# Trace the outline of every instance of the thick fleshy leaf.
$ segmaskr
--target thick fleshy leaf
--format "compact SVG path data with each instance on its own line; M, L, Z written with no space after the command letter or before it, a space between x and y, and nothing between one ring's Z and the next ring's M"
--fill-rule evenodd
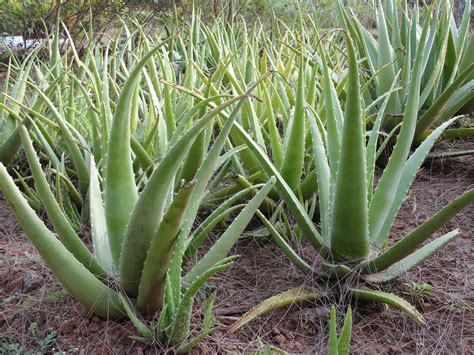
M304 87L305 81L305 62L301 53L296 98L294 115L291 121L291 124L288 128L288 139L284 153L284 156L280 171L281 175L292 189L294 190L299 186L304 163L305 145L305 128L306 124L305 115L305 91Z
M346 355L349 354L349 350L351 337L352 333L352 310L350 305L349 305L346 313L343 326L341 330L340 335L338 339L338 354L342 355Z
M369 252L367 185L367 176L364 125L360 101L360 89L358 75L358 65L352 40L349 36L345 35L349 58L349 67L346 105L340 156L333 200L330 233L330 245L334 257L349 260L355 260L366 256Z
M122 316L125 312L120 302L118 294L113 290L105 285L98 279L80 262L73 256L44 224L28 204L8 174L4 166L0 162L0 189L11 207L23 230L38 251L44 261L51 269L60 282L70 293L75 298L89 310L105 318L109 318L116 319Z
M438 238L401 260L391 266L384 271L366 276L366 280L370 282L389 282L399 277L422 263L449 243L462 235L459 230L454 230Z
M102 192L99 179L99 175L93 157L90 158L90 180L89 191L90 211L91 233L94 255L98 262L110 275L114 275L114 266L109 243L108 234L105 216L105 211L102 196Z
M115 266L118 268L122 245L123 240L126 228L129 223L130 217L138 197L138 193L135 181L131 157L130 138L130 103L136 87L139 81L142 69L163 44L169 40L165 40L159 44L145 55L135 66L128 78L117 101L109 136L106 166L105 167L105 209L109 241Z
M65 248L71 252L77 260L81 262L86 268L99 277L106 278L107 274L97 262L84 244L74 230L68 219L57 202L48 182L41 166L26 128L22 126L19 130L24 149L27 156L28 163L34 178L37 193L59 237Z
M189 284L207 270L219 260L224 258L235 244L260 205L274 186L276 180L273 176L249 202L246 206L234 220L224 233L214 244L211 248L187 274L183 279L183 282Z
M277 309L289 306L295 303L299 303L307 301L311 301L322 298L326 295L321 292L307 290L303 288L294 288L271 297L263 301L258 305L247 312L236 322L230 327L229 331L234 332L253 320L260 316Z
M159 228L152 240L149 247L140 280L139 289L136 305L138 310L143 314L149 314L151 315L161 307L163 302L165 286L165 280L168 270L174 246L183 223L183 219L194 187L194 183L188 183L183 186L177 194L174 199L160 224Z
M372 261L370 261L364 269L364 272L370 272L381 271L404 258L414 251L435 232L453 217L461 210L474 202L474 189L471 189L450 203L410 233L400 241Z
M139 198L132 212L126 231L122 247L122 253L120 259L120 276L121 284L129 296L136 297L138 290L138 281L141 276L149 245L161 222L169 193L173 189L174 179L179 168L194 141L213 117L229 106L243 99L242 95L226 101L210 111L196 122L193 127L184 134L168 152L155 169Z
M442 133L450 124L456 120L456 118L454 118L438 127L417 149L410 157L405 164L402 170L402 174L397 187L395 196L393 199L378 238L373 243L379 247L382 247L385 243L388 237L391 228L398 212L406 196L418 170L436 141Z
M382 227L396 194L397 187L399 183L407 157L408 157L415 132L417 120L418 106L422 72L423 49L425 44L428 30L429 21L425 21L415 60L410 80L408 94L408 100L400 131L397 138L397 142L387 165L370 202L369 209L369 231L371 240L378 240Z
M218 262L196 278L185 292L177 309L175 317L173 321L172 327L169 333L169 340L172 345L178 345L185 341L189 334L190 322L192 312L192 308L196 294L207 281L211 277L218 272L232 265L234 257L228 257Z
M373 301L378 303L382 303L390 305L404 312L414 319L422 325L426 325L422 315L416 310L417 309L405 300L391 293L384 292L367 289L362 289L350 288L349 291L353 297L363 300L368 301Z

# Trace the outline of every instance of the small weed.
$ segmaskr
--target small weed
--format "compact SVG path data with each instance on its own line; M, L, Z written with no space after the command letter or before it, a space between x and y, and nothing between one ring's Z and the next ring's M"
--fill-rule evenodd
M9 338L1 340L0 345L0 354L21 354L22 352L22 348L20 344L15 342L10 336Z
M45 300L48 301L56 301L62 299L66 296L66 292L64 290L60 289L58 290L52 291L46 294L45 296Z
M408 286L410 295L418 301L423 304L429 298L432 296L432 292L433 286L428 284L422 283L412 282L408 284L405 284Z
M37 262L39 260L37 256L33 255L27 251L25 251L24 254L27 258L28 260L29 261L33 263Z
M37 322L33 322L29 325L28 330L28 332L34 334L38 331L39 327Z
M53 330L44 338L41 340L40 340L39 344L42 349L42 353L53 345L57 337L57 331Z

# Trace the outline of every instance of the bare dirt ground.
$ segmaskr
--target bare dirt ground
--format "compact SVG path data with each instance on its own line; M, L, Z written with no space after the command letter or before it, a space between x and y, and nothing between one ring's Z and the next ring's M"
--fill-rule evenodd
M136 334L129 321L116 322L104 320L90 314L69 296L55 279L21 231L5 201L0 196L0 353L53 352L107 354L111 353L124 354L158 353L162 350L134 342L128 337ZM354 321L351 351L357 353L474 353L474 224L474 205L465 209L439 232L446 232L455 228L461 228L462 236L442 251L392 285L386 288L414 303L426 319L428 327L422 327L397 310L370 303L351 303L354 310ZM344 313L348 300L344 295L275 311L258 319L235 333L229 333L228 328L241 314L261 301L281 291L303 285L322 290L332 287L309 278L294 268L272 242L254 243L246 241L239 244L233 251L241 256L234 266L219 275L209 288L217 288L218 298L214 309L219 328L192 352L198 353L253 352L274 346L291 353L324 353L326 349L329 307L336 303L340 316ZM451 200L474 185L474 157L427 161L418 176L392 230L392 241L400 238ZM474 142L459 142L449 147L456 149L474 149ZM303 242L300 249L307 258L317 258ZM195 314L196 321L202 316L198 302Z

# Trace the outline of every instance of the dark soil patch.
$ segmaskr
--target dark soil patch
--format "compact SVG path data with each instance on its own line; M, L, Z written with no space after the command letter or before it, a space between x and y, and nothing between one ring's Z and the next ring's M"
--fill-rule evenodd
M474 233L474 207L470 206L453 219L440 233L460 227L463 236L394 284L386 287L416 304L429 325L425 329L397 310L369 303L354 303L354 320L351 350L358 353L470 353L474 351L474 247L472 240ZM107 322L91 315L68 295L54 278L22 233L5 202L0 199L0 354L10 350L44 352L55 351L89 353L158 353L161 349L150 349L129 339L128 335L136 335L130 322ZM279 249L272 243L251 243L245 242L236 247L233 253L242 255L233 267L220 274L210 287L218 290L218 296L215 311L220 328L196 348L195 353L214 353L256 351L268 346L274 346L292 353L324 352L327 346L327 331L330 304L336 303L341 319L348 301L343 295L338 299L325 299L272 312L234 333L229 333L228 328L240 315L266 298L291 288L303 285L325 290L332 287L310 279L291 265ZM400 238L451 200L474 185L474 157L427 161L412 187L409 198L405 202L392 230L393 241ZM302 243L301 251L307 258L315 257L313 250ZM428 290L416 290L412 283L433 286ZM467 142L458 149L472 149L473 142ZM195 316L200 317L199 304Z

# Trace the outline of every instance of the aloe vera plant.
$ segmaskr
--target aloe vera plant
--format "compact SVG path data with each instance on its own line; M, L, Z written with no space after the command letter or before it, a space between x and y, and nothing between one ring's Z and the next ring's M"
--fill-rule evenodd
M359 70L353 41L348 34L344 34L347 46L348 68L344 116L340 141L341 147L337 166L331 164L328 148L336 137L318 123L318 114L310 110L310 123L317 176L317 189L319 193L319 206L321 217L321 234L316 228L292 190L256 142L237 124L241 137L259 160L263 169L277 178L275 186L305 237L326 259L319 269L299 256L262 213L258 215L278 244L298 268L320 277L330 277L347 278L347 283L339 281L339 286L346 289L352 296L359 299L387 303L405 312L422 324L424 320L415 307L396 295L370 289L370 284L390 282L424 261L447 244L460 236L460 231L456 229L441 236L422 246L425 241L460 210L474 202L474 189L467 191L392 246L386 246L392 224L418 169L436 140L455 119L448 120L433 131L410 156L410 151L416 128L422 70L424 46L428 36L428 24L425 24L421 35L419 48L416 53L408 89L408 103L393 152L378 183L374 188L374 173L378 131L391 95L386 96L366 144L364 128L365 122L360 97ZM244 316L247 320L257 315L254 309ZM355 276L358 280L356 288L351 283ZM393 84L390 93L395 89Z
M78 236L53 194L42 168L24 121L17 127L35 183L35 190L59 238L48 229L28 204L2 163L0 167L0 188L26 233L52 271L69 292L90 311L107 318L118 318L127 314L135 320L132 307L145 316L151 316L161 310L157 340L172 345L181 345L187 340L193 301L198 291L212 275L232 264L233 259L226 256L265 197L275 184L273 178L262 186L212 248L181 280L181 263L194 220L209 181L217 167L221 152L238 111L248 94L233 97L206 112L169 147L139 191L137 186L133 169L131 134L132 107L129 103L138 86L143 68L166 41L152 49L137 62L126 81L115 106L108 136L107 154L102 179L92 156L88 156L89 163L88 195L93 247L92 253ZM199 167L193 180L181 183L177 181L179 169L185 160L193 143L215 116L232 106L236 106ZM63 119L46 96L42 96L58 120ZM208 334L211 328L205 324L204 334ZM60 132L67 137L68 127ZM200 340L189 341L187 347ZM16 119L22 119L11 111ZM178 192L174 194L176 182Z
M337 334L336 313L335 307L333 305L331 308L331 312L329 330L329 349L328 353L331 355L345 355L349 354L349 349L352 330L352 311L350 306L348 306L344 321L344 323L339 336L339 338Z
M423 22L429 22L430 26L427 40L424 46L421 87L418 105L420 112L417 122L414 143L418 145L437 127L459 112L469 113L474 97L474 64L472 52L472 36L469 31L471 16L471 4L467 3L458 27L454 17L452 1L443 1L429 7L420 7L416 5L410 10L407 1L398 2L391 0L383 2L379 0L376 6L378 38L376 39L369 30L363 27L351 10L347 10L338 2L341 21L354 38L361 54L366 59L364 65L370 74L364 95L369 102L389 93L389 89L398 71L402 71L398 81L399 90L393 93L387 106L384 127L390 131L399 123L404 111L408 109L408 80L413 69L416 50L420 45L420 34ZM449 139L472 135L474 131L471 127L449 127L441 138ZM380 100L371 106L371 110L376 110L381 104Z
M198 14L193 14L189 27L177 22L165 25L168 39L159 43L138 24L123 24L123 34L102 47L92 42L79 54L65 28L62 34L69 41L63 56L58 50L59 25L46 46L47 57L33 53L21 63L12 58L0 103L0 188L35 247L67 290L90 311L109 318L129 317L140 335L136 341L175 346L174 350L186 352L215 329L211 318L215 294L206 301L201 333L189 340L190 315L197 292L216 273L234 263L234 257L227 256L254 214L295 266L312 276L334 280L337 286L330 292L318 292L302 286L272 297L243 316L231 329L235 330L276 307L332 296L339 291L357 299L391 304L423 323L422 315L401 297L373 289L373 284L391 282L460 236L458 229L424 243L456 213L474 201L474 190L466 192L395 244L388 243L390 229L420 165L439 138L456 136L461 132L449 128L460 120L452 117L472 98L472 40L468 34L470 8L466 9L460 26L454 25L449 5L441 2L427 10L403 7L397 12L394 0L376 4L379 35L376 40L345 7L338 7L345 30L331 30L320 35L315 18L301 16L289 25L274 18L271 30L257 24L252 28L243 21L241 26L218 19L211 25L202 24ZM294 247L301 235L326 259L320 266L301 257ZM349 325L344 326L338 342L333 317L331 321L331 353L347 353L350 336ZM25 150L35 187L10 166L21 146ZM397 141L381 179L376 179L376 161L386 145ZM206 241L213 229L231 216L233 221L214 242ZM85 245L77 230L90 221L92 249ZM54 230L49 231L34 211L44 209ZM6 170L15 173L21 192ZM204 254L202 246L210 244L210 249ZM183 262L191 268L183 273ZM159 312L156 322L149 319ZM348 50L341 50L344 39Z

